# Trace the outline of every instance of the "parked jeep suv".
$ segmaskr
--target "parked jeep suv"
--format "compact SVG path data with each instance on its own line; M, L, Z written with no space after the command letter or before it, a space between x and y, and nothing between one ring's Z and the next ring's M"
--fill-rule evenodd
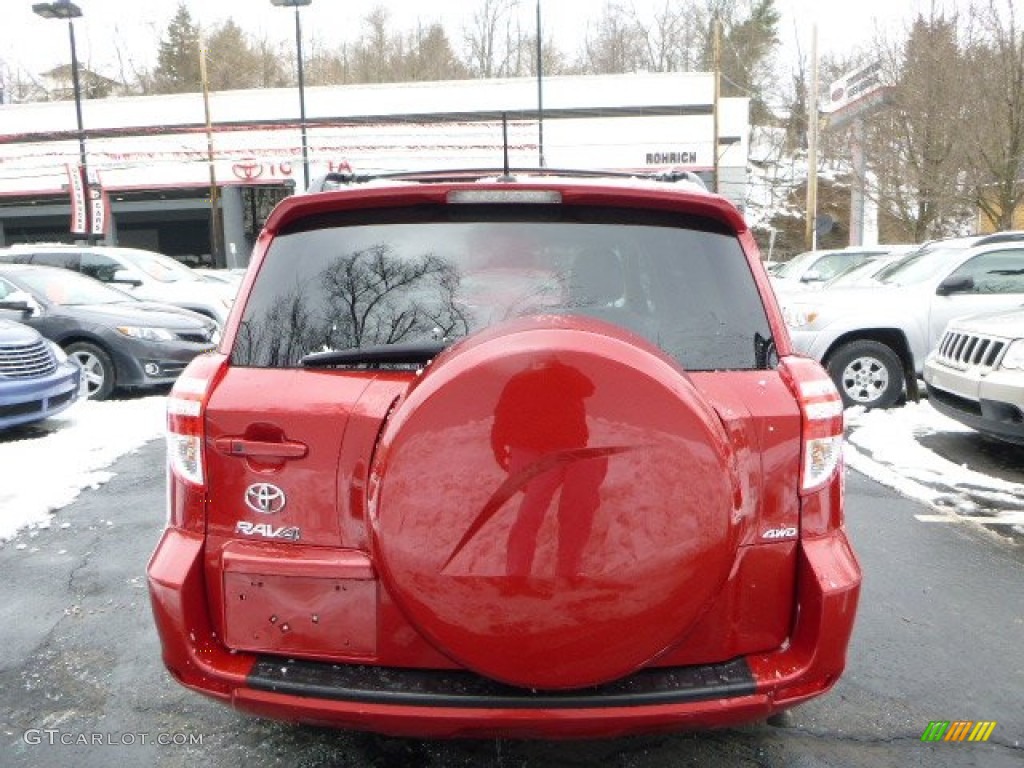
M1003 312L958 318L948 325L939 343L925 360L924 375L930 403L942 413L986 435L1011 443L1024 445L1024 308Z
M152 606L167 668L186 686L258 715L396 734L427 736L598 736L759 720L827 691L843 670L862 577L844 528L841 465L843 412L837 392L819 363L794 355L749 229L731 203L687 183L527 172L476 178L467 173L359 183L288 198L268 218L219 351L194 359L168 397L169 519L148 567Z
M1024 232L1005 232L992 235L936 241L884 269L874 277L875 284L781 296L783 310L795 347L825 364L847 406L860 405L871 408L889 408L905 396L916 397L926 355L937 343L947 323L955 317L1016 307L1024 303Z

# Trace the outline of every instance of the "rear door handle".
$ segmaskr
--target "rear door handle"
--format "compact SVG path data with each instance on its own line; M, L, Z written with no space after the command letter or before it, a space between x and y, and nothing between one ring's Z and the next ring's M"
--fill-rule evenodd
M289 441L260 441L237 436L225 436L214 439L214 445L217 450L227 455L249 458L282 460L304 458L308 452L308 446L301 442Z

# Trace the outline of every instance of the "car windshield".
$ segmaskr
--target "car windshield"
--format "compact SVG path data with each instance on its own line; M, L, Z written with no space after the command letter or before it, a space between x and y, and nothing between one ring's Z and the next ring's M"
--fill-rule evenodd
M922 283L937 275L950 262L963 253L967 245L954 246L950 245L916 251L886 267L874 277L878 282L886 285L903 286Z
M838 273L823 283L823 287L830 287L845 284L869 275L880 268L880 265L872 261L849 266Z
M133 297L93 279L62 269L37 268L5 274L9 279L34 295L37 299L61 306L116 304L137 301Z
M878 274L902 261L904 257L894 259L883 256L879 256L864 263L853 265L837 274L823 284L823 287L828 288L855 284L873 277L877 278Z
M281 233L268 251L243 314L234 353L234 364L264 367L292 367L312 353L399 344L446 343L498 322L531 315L584 315L618 325L647 339L691 369L763 368L770 330L750 266L736 236L711 220L625 210L535 206L536 210L514 213L523 220L509 221L509 210L477 209L470 220L448 221L447 212L417 211L325 215L317 225Z
M823 251L812 251L803 252L795 256L788 261L781 264L773 270L773 274L778 277L787 278L798 276L806 264L823 255Z
M185 265L170 257L160 254L139 250L123 251L124 258L137 268L150 277L160 282L166 283L192 281L199 281L203 279Z

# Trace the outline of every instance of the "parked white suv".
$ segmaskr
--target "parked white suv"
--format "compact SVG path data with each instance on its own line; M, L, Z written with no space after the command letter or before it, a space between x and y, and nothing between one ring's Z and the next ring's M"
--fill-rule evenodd
M22 263L58 267L73 270L114 286L140 299L176 305L210 317L223 327L234 299L235 290L231 285L208 282L190 268L168 256L148 250L105 246L82 246L58 244L26 244L0 249L0 263Z
M840 249L828 249L805 251L769 271L776 289L783 288L790 289L812 286L818 286L847 270L888 254L898 252L903 253L912 250L915 246L895 245L853 246Z
M917 398L917 377L922 373L925 356L936 345L948 322L956 317L1019 307L1024 301L1024 232L1009 232L986 236L937 241L876 275L877 285L779 295L795 348L825 363L847 406L891 407L904 395Z
M925 360L924 375L930 403L940 412L984 434L1007 442L1024 445L1024 308L1005 312L961 318L950 323L937 346Z

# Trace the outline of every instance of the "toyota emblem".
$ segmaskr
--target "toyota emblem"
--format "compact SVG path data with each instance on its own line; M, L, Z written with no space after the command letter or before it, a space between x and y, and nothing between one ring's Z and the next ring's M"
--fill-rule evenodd
M261 514L273 514L281 511L286 506L286 496L282 489L272 484L264 483L258 483L249 486L245 492L245 504L254 511Z

